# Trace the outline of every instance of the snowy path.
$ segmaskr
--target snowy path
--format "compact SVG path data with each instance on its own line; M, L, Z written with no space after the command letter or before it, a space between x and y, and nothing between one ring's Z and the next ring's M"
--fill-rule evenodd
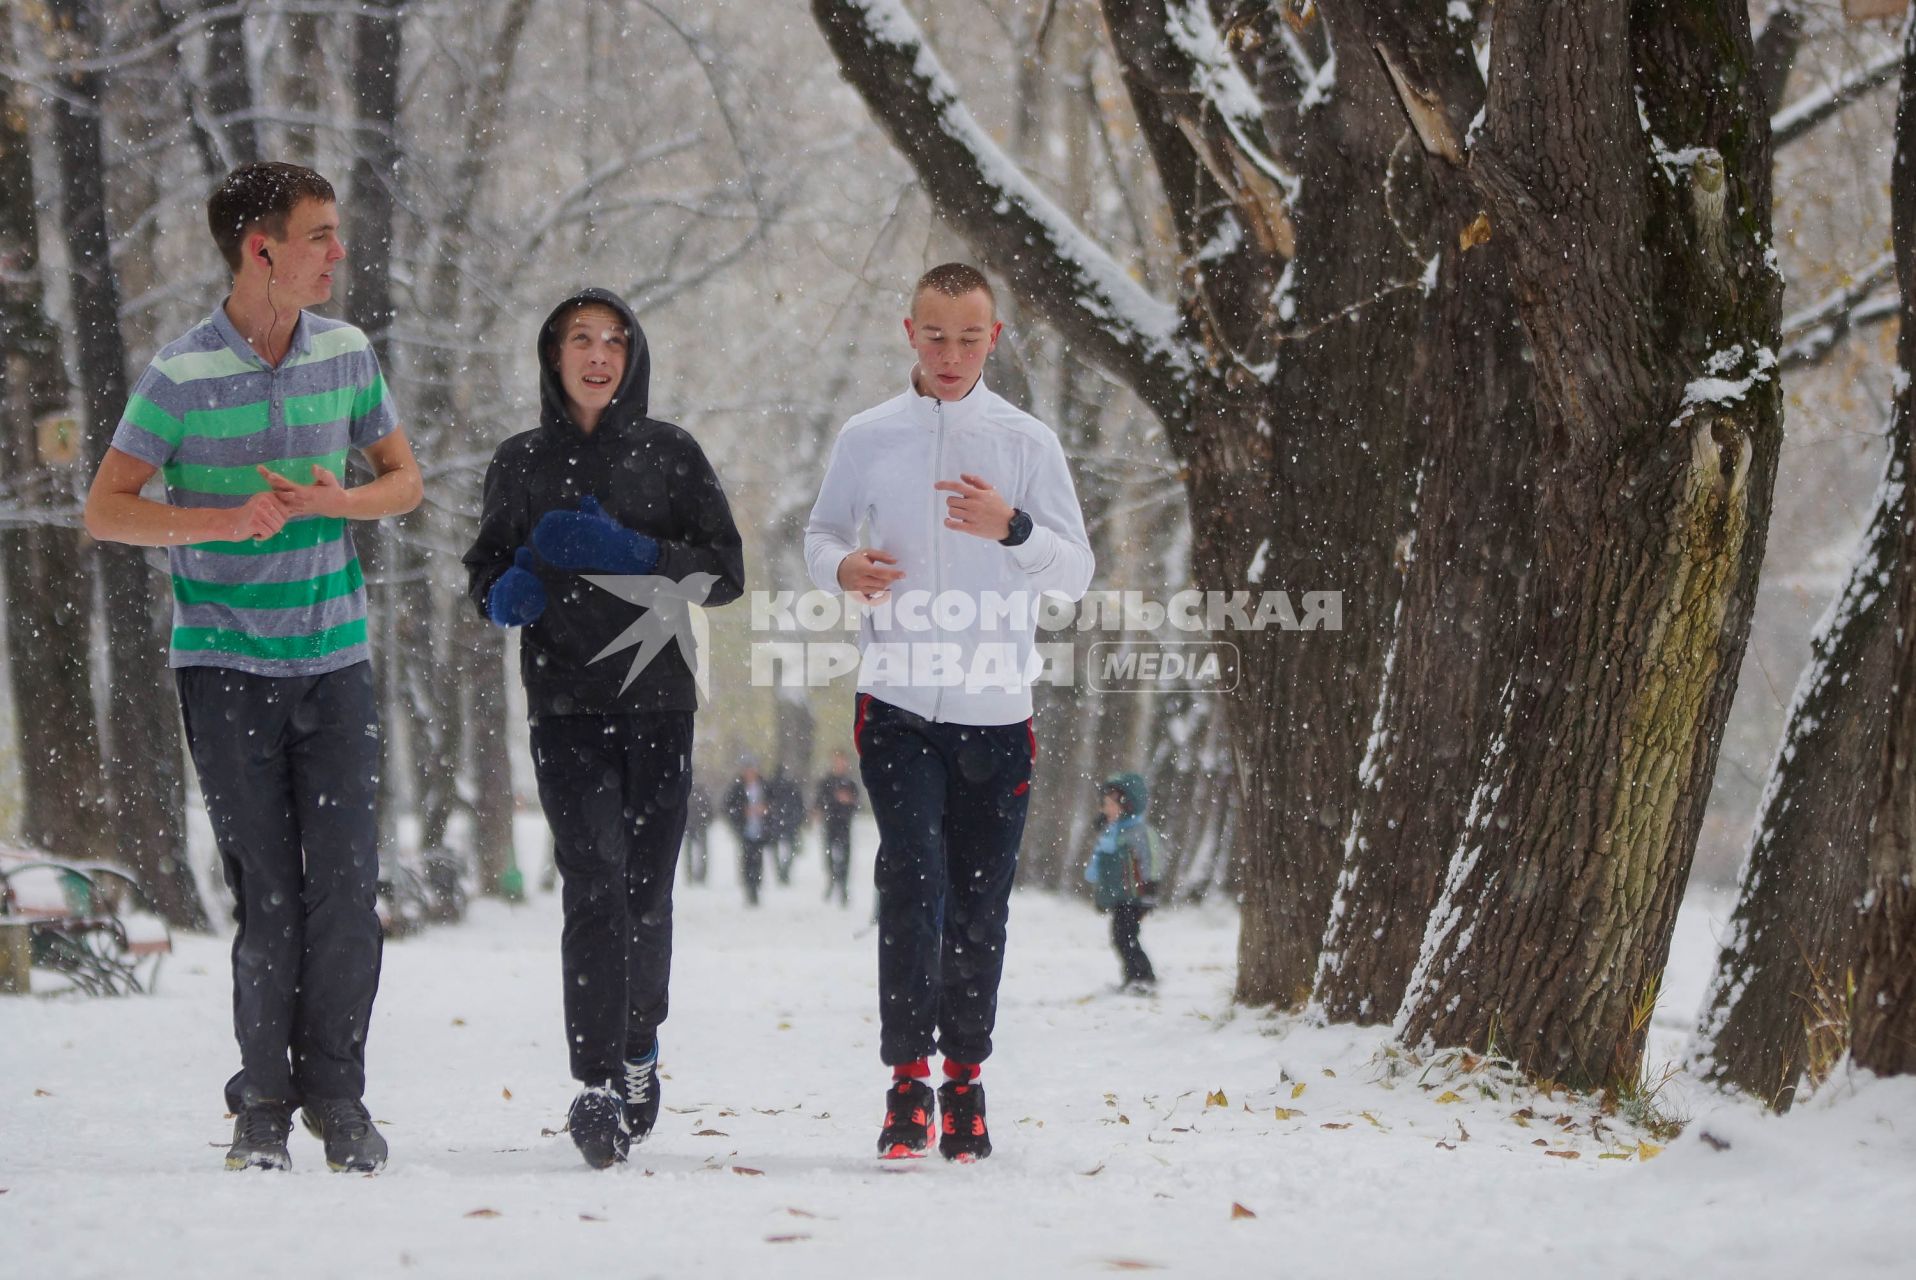
M757 915L739 905L730 858L715 846L713 883L680 889L675 1011L664 1032L667 1113L625 1170L591 1173L556 1129L571 1095L558 1024L557 904L545 894L518 911L482 903L468 925L389 945L370 1059L370 1101L395 1154L378 1178L327 1174L314 1141L295 1129L293 1175L226 1174L218 1087L232 1067L224 944L188 939L151 1000L28 999L0 1002L0 1276L178 1276L248 1270L280 1276L1040 1276L1148 1269L1203 1276L1439 1276L1481 1271L1601 1276L1909 1275L1916 1255L1916 1082L1870 1083L1780 1122L1735 1109L1711 1115L1646 1164L1632 1134L1550 1098L1485 1097L1476 1080L1439 1073L1382 1083L1375 1035L1232 1014L1228 1001L1235 924L1221 908L1150 921L1145 940L1167 981L1155 999L1114 996L1103 920L1080 906L1030 894L1016 899L999 1049L987 1072L997 1155L977 1167L881 1165L870 1156L886 1076L875 1059L874 978L864 865L850 913L819 904L815 854ZM1685 916L1661 1028L1680 1034L1697 1002L1710 949L1708 917Z

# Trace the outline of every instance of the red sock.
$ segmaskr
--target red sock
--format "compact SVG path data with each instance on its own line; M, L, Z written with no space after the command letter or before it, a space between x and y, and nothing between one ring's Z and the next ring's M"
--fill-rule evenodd
M975 1081L981 1073L982 1064L958 1062L946 1057L943 1066L944 1075L951 1080L961 1082Z
M928 1060L922 1058L913 1062L898 1064L893 1067L893 1074L894 1080L918 1079L927 1079L931 1073Z

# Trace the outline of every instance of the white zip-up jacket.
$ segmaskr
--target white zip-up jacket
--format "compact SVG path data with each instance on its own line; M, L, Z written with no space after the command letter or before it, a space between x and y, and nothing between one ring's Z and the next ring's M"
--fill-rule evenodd
M1041 596L1080 600L1095 569L1075 489L1056 433L989 390L982 379L964 399L947 403L911 390L850 419L839 434L805 532L808 574L819 588L839 593L838 568L845 557L864 546L892 554L903 573L885 604L865 608L861 621L859 690L931 720L980 725L1014 724L1032 716L1031 686L1038 668L1034 645ZM964 474L980 476L1033 521L1030 537L1015 548L945 527L948 493L931 487Z

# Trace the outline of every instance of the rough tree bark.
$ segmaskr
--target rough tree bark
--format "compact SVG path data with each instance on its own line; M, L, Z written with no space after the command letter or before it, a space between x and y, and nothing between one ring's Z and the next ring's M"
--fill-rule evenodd
M180 85L197 151L209 180L216 180L236 166L261 159L258 125L248 67L244 28L245 9L226 0L161 0L160 11L177 29L177 57L183 74ZM188 48L188 36L195 31L203 33L203 48L194 73L195 62Z
M352 20L352 90L355 124L348 192L354 249L348 261L346 317L365 332L389 380L395 375L393 276L395 217L400 180L397 138L400 78L404 45L404 3L362 5ZM381 859L395 857L398 845L398 775L394 765L394 727L402 704L396 675L400 662L396 624L401 600L394 583L399 558L394 532L381 520L355 532L366 562L381 728L378 800Z
M105 543L97 549L106 613L110 719L105 769L118 859L138 873L161 913L176 926L201 930L208 924L186 857L181 734L162 638L155 624L153 577L141 548ZM67 248L75 351L85 415L88 463L96 465L107 449L127 396L125 353L119 318L119 288L111 259L104 190L106 168L102 134L103 75L83 65L99 51L98 14L90 0L49 0L43 11L49 58L61 90L50 102L61 191L62 228Z
M1336 39L1320 22L1299 36L1271 8L1249 12L1228 36L1207 4L1106 0L1103 14L1131 101L1166 198L1183 262L1177 311L1147 296L1036 192L975 124L903 9L880 0L813 0L813 11L845 74L917 173L938 209L1028 308L1058 329L1079 353L1125 383L1157 414L1184 470L1194 534L1192 576L1201 589L1341 590L1343 632L1239 631L1239 687L1228 703L1239 785L1243 898L1237 996L1250 1003L1293 1003L1307 996L1354 798L1359 746L1375 697L1389 608L1391 551L1401 527L1410 442L1401 394L1412 362L1422 267L1375 198L1402 125L1379 68L1346 56L1330 68Z
M1503 695L1499 728L1474 771L1477 785L1396 1027L1407 1040L1495 1046L1530 1069L1581 1086L1635 1079L1646 1027L1640 1012L1661 975L1741 658L1769 514L1782 411L1775 371L1782 285L1766 258L1770 244L1770 129L1743 3L1565 5L1507 0L1495 6L1487 106L1472 143L1469 82L1445 51L1444 29L1399 12L1365 6L1364 19L1427 149L1447 160L1435 173L1479 199L1493 234L1507 244L1516 306L1536 359L1535 565L1521 620L1527 640Z
M68 389L59 343L43 305L38 246L39 226L25 104L16 85L0 96L0 309L0 483L23 516L0 532L0 561L4 561L9 677L13 698L22 800L20 835L27 845L68 858L104 859L115 851L107 829L96 710L92 701L89 659L93 581L84 534L60 517L76 504L77 467L43 458L36 437L36 419L68 407ZM0 16L0 62L12 62L12 22Z
M1883 1075L1916 1073L1916 522L1904 499L1893 585L1895 636L1885 753L1873 772L1867 850L1868 883L1855 909L1856 971L1850 1054L1855 1064ZM1916 369L1916 23L1907 30L1892 179L1892 222L1901 305L1898 357L1900 375L1890 446L1906 481L1916 460L1916 387L1910 376Z

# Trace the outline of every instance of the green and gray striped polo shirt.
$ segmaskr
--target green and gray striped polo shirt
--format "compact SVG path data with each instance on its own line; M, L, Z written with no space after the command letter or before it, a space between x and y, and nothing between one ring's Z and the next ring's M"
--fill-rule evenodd
M161 469L170 503L183 507L237 507L269 486L255 468L260 463L300 483L310 482L315 464L344 479L347 449L369 447L397 427L397 418L375 354L361 330L343 322L301 313L287 355L277 367L268 366L237 331L222 307L158 353L138 381L114 436L112 447ZM340 669L369 658L366 594L351 534L342 518L307 516L291 519L279 534L261 541L211 542L170 548L175 607L170 666L221 666L269 676L311 675Z

